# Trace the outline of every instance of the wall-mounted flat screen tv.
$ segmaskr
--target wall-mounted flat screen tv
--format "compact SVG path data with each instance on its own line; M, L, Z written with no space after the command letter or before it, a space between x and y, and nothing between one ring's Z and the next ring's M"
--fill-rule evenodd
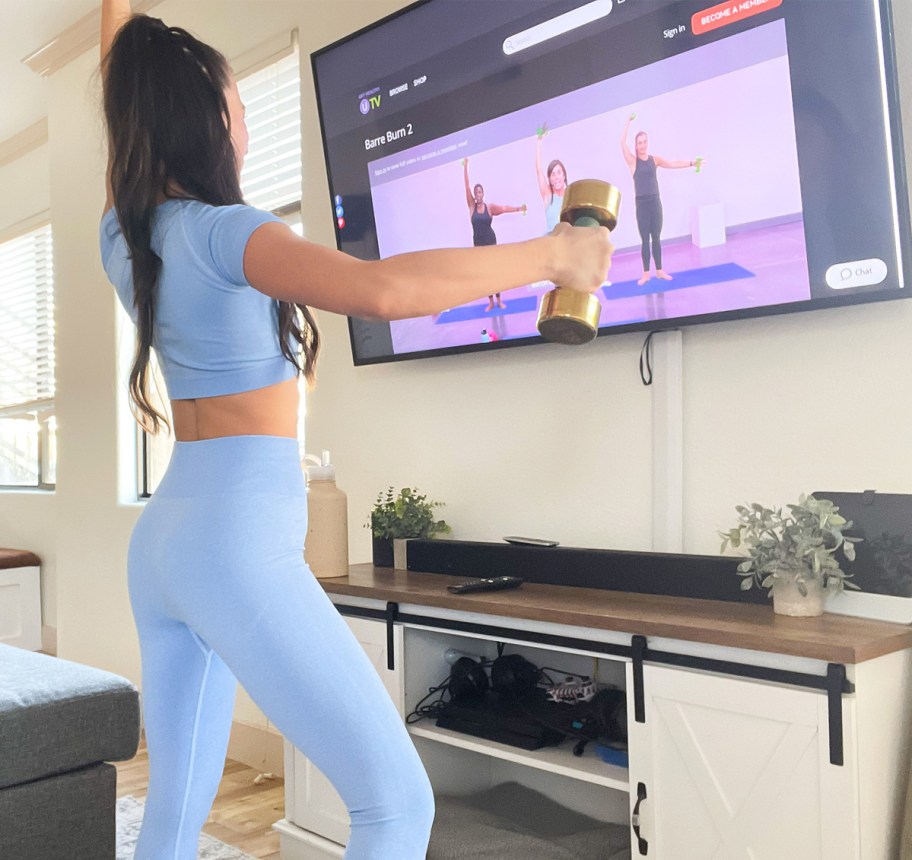
M730 0L720 3L681 0L426 0L315 53L312 57L338 248L366 260L422 249L471 246L482 241L515 242L546 234L559 212L564 180L599 178L618 186L622 196L612 266L600 291L600 334L666 328L756 315L807 310L905 296L910 291L910 229L889 0ZM550 283L538 281L428 317L381 323L350 319L354 361L361 364L537 342L537 308Z

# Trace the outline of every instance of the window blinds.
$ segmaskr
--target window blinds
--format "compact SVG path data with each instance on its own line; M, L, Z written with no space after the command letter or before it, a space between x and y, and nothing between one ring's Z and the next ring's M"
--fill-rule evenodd
M248 152L241 175L242 190L247 203L259 209L274 211L299 202L301 198L301 151L299 54L295 51L288 56L238 82L239 91L246 108L246 120L250 138Z
M50 404L55 395L54 306L52 240L51 226L49 225L0 245L0 417L9 417L34 411Z

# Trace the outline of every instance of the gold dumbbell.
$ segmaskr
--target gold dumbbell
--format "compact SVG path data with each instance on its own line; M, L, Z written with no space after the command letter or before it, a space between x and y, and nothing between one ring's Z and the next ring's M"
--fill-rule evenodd
M546 340L567 344L580 344L589 342L597 336L601 305L596 295L567 288L557 287L544 296L539 312L537 324L538 331ZM609 183L599 180L579 180L566 187L560 220L575 226L603 226L612 231L616 226L621 197L619 190Z

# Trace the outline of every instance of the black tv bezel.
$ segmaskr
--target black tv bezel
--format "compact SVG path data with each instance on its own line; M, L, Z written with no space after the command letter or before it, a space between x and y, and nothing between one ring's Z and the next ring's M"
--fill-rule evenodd
M800 313L904 299L912 296L912 221L908 188L893 14L893 0L871 0L879 12L884 67L887 117L889 124L896 197L900 255L905 286L894 293L835 295L831 297L667 319L598 328L597 338L620 334L670 331L692 326ZM330 209L337 249L342 250L341 234L335 219L332 173L319 88L318 58L351 41L423 6L449 0L417 0L330 44L311 53L311 65L329 192ZM356 367L419 359L549 344L541 335L482 343L476 343L363 358L356 354L353 318L348 316L347 323L353 363Z

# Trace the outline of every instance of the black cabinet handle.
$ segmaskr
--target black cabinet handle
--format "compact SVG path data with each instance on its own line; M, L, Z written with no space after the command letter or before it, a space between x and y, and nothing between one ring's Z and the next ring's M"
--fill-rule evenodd
M388 670L395 670L395 643L394 634L395 630L394 626L398 616L399 605L395 602L387 602L386 611L387 637L387 660Z
M640 835L640 814L639 812L641 804L647 797L647 791L644 783L640 782L637 785L637 799L631 819L631 823L638 842L638 846L640 855L644 856L648 854L648 842Z
M631 642L631 656L633 671L633 679L634 709L635 721L639 723L646 723L645 713L644 662L648 645L646 637L639 635L634 635Z
M846 665L829 663L827 670L828 718L830 763L837 766L844 766L842 695L846 685Z

